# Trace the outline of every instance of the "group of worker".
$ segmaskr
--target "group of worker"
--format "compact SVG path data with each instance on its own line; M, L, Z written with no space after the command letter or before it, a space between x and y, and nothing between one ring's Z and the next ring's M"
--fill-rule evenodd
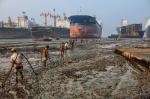
M61 58L65 58L64 57L65 50L72 49L74 48L74 45L75 41L73 40L69 40L69 42L64 42L66 43L63 42L61 43L60 48L60 54Z
M11 68L14 72L16 76L16 84L18 84L18 75L19 73L23 82L24 77L23 72L23 59L25 58L29 64L30 65L31 65L28 60L25 56L24 54L20 53L18 53L16 48L12 48L11 51L12 55L11 55L10 59L12 66L12 68ZM75 40L70 40L64 43L63 41L60 45L60 57L64 59L64 55L66 50L71 49L75 48L74 47ZM47 44L47 46L41 49L41 61L43 66L46 67L47 63L47 59L48 60L50 59L49 55L49 50L48 52L49 48L49 47ZM81 43L83 43L83 40L81 40ZM5 79L4 83L6 81Z
M23 82L24 77L23 72L23 59L26 58L23 54L18 52L16 48L12 48L11 51L12 54L11 55L10 60L12 65L12 69L14 72L16 76L16 84L18 84L18 75L19 73ZM63 41L60 45L60 57L63 58L64 56L65 50L72 49L74 48L74 45L75 41L73 40L69 40L69 42L64 43ZM46 67L47 63L47 61L50 57L49 56L48 49L49 51L49 47L47 44L47 46L41 49L41 61L43 66Z

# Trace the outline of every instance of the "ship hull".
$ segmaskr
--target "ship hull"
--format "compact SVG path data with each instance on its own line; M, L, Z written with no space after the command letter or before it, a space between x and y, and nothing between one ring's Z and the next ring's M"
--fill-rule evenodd
M31 32L32 36L32 39L37 40L47 39L52 37L53 38L69 38L69 29L65 28L51 27L33 27Z
M71 26L70 29L70 37L73 38L100 38L101 37L101 33L100 30L101 32L100 28L98 31L98 27L95 25L77 25L75 26Z
M31 34L29 29L19 28L0 28L0 39L18 39L31 38Z
M70 19L71 24L70 27L70 37L73 38L101 38L102 30L102 28L100 24L98 24L94 17L89 16L85 15L74 15L76 16L71 16ZM90 20L93 20L93 22L88 21Z
M30 30L31 29L19 28L0 28L0 39L21 39L32 38L34 40L42 39L46 39L50 37L59 38L69 38L69 29L65 28L49 27L44 27L38 26L40 27L34 27Z
M119 37L122 38L142 38L144 34L144 31L142 29L142 24L130 24L130 25L119 27L117 29L118 34L119 32Z

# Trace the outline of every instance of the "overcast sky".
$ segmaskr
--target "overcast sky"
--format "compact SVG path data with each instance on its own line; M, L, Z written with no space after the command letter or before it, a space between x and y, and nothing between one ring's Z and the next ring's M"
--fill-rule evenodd
M13 20L17 20L17 17L21 15L22 15L22 11L25 11L29 18L35 18L35 21L40 24L42 24L42 18L40 17L40 13L43 12L49 12L53 10L55 8L57 13L62 14L63 14L64 11L68 17L69 16L75 14L85 14L93 16L96 15L98 19L98 20L102 20L103 26L103 36L107 36L111 34L112 33L116 33L116 27L120 25L121 21L122 18L126 18L128 19L128 23L132 24L133 23L141 23L145 24L147 20L150 16L150 0L0 0L0 21L7 21L8 16L11 16ZM49 25L50 23L51 19L50 21L49 19ZM81 8L81 13L80 11Z

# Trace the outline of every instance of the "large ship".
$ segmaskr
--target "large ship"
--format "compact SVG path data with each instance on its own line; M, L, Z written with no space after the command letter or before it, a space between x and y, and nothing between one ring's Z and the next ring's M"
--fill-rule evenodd
M44 22L44 26L40 26L32 27L32 32L31 30L32 35L32 39L35 40L42 40L40 39L48 40L50 38L57 38L55 39L64 38L69 38L70 34L69 36L69 30L70 24L68 19L65 14L64 12L64 17L62 18L58 15L55 14L55 10L53 9L54 12L52 13L48 13L50 12L46 13L43 12L39 15L42 16L43 16L45 21ZM53 26L49 26L47 25L48 21L47 20L48 16L53 19L54 24Z
M121 27L117 27L117 31L120 38L142 38L144 34L144 31L142 29L142 24L128 24L127 20L125 19L124 18L121 22Z
M70 38L101 38L102 31L102 27L96 20L96 18L88 15L74 15L69 17L70 23Z
M8 22L7 23L5 22L0 22L0 39L20 39L27 38L31 38L31 33L29 28L26 27L28 27L27 23L28 17L26 16L21 16L23 17L18 17L18 22L17 23L13 22L12 23L11 17L8 17Z
M28 20L28 16L24 15L20 17L19 16L17 22L13 22L11 19L11 17L8 17L8 22L0 22L0 39L21 39L32 38L34 40L38 40L47 39L52 37L53 38L69 38L69 27L65 27L65 25L69 26L67 18L65 18L65 20L59 18L59 19L56 18L55 26L40 26L35 23L35 21L32 21Z

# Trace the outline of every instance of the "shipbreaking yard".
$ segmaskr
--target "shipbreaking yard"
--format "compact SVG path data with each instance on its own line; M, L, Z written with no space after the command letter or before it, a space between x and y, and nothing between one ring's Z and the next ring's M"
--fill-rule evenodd
M39 75L35 75L30 67L24 59L24 70L25 80L18 84L18 86L15 86L15 77L12 71L10 75L3 88L0 88L0 99L149 99L150 97L150 51L150 43L139 39L130 39L118 40L105 39L101 40L85 40L81 43L79 39L75 44L75 48L72 50L66 50L64 60L60 59L59 52L59 45L62 40L47 42L32 42L22 43L12 42L7 44L2 43L0 44L1 48L0 63L0 85L7 76L7 74L11 67L9 60L10 54L8 50L13 47L17 47L29 60L35 71ZM45 46L45 45L49 44L50 48L49 52L50 54L50 58L48 61L48 66L44 68L41 64L40 59L40 48Z

